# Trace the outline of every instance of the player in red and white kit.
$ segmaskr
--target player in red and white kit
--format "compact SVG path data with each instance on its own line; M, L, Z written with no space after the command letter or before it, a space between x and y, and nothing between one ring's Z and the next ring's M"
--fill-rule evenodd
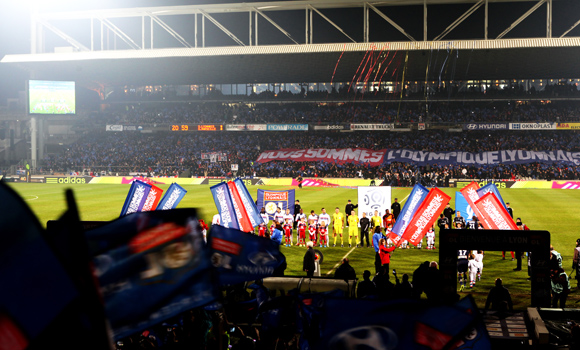
M267 228L267 225L263 222L261 222L258 227L258 233L259 237L265 237Z
M306 224L305 219L303 216L299 222L298 221L297 228L298 235L297 244L299 246L306 246L305 238L306 232Z
M315 221L311 220L308 227L310 241L315 245L317 244L317 225Z
M328 229L325 221L321 221L319 225L318 226L318 231L320 235L320 247L328 247Z
M292 221L288 222L286 222L283 226L283 230L284 230L286 246L289 247L293 246L292 245Z

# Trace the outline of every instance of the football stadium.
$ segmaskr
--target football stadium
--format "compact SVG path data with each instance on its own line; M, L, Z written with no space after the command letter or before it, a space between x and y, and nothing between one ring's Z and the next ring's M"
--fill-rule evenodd
M1 258L0 348L159 349L555 349L580 347L580 160L580 4L569 0L439 0L367 1L363 0L217 1L177 0L165 3L129 0L93 5L63 1L8 6L2 18L13 30L0 54L0 180L0 228L4 241Z

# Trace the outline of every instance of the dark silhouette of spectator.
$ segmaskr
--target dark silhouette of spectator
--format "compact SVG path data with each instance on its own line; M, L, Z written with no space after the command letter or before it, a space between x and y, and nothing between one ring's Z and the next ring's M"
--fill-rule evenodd
M403 274L402 278L402 282L400 281L396 274L395 273L396 282L394 290L394 294L395 298L410 298L413 294L414 293L413 289L413 285L409 282L409 278L408 274Z
M425 292L429 301L436 303L440 303L443 297L442 282L443 281L441 273L438 267L438 263L432 260L427 271L426 278Z
M385 300L393 298L394 284L389 280L389 272L383 269L373 278L373 282L374 282L377 288L377 294L379 299L383 299Z
M370 280L371 273L368 269L363 272L363 281L362 281L358 283L357 292L357 298L361 299L362 298L370 297L371 296L375 296L377 292L377 288L374 282Z
M413 276L413 297L419 299L426 288L428 282L427 280L428 276L428 272L430 263L427 261L425 261L414 271Z
M344 258L342 261L341 265L339 266L335 272L334 277L336 279L351 280L355 280L356 278L356 273L354 269L350 264L348 258Z
M316 260L315 253L313 247L313 242L310 241L306 243L308 248L304 256L303 261L303 269L306 273L307 277L312 277L314 276L315 264L315 258Z
M488 310L489 309L501 312L513 311L513 305L512 301L511 296L508 289L503 286L503 282L501 278L497 278L495 282L495 286L491 289L488 295L485 305L485 309Z
M568 275L567 275L562 267L558 267L556 270L552 270L551 275L552 302L552 307L557 308L559 302L560 308L565 308L567 297L569 293L571 288Z

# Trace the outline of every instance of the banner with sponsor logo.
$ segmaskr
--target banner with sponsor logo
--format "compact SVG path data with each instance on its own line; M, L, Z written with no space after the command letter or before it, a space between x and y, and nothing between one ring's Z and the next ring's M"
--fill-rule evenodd
M509 127L508 123L465 123L467 124L463 124L463 130L505 130L509 128Z
M530 123L509 123L509 129L512 130L552 130L556 129L556 123L547 123L549 122L541 123L536 123L532 122Z
M226 131L266 131L268 130L267 125L268 124L228 124L224 127Z
M271 276L276 268L285 262L285 256L280 253L279 246L277 242L250 234L246 234L241 231L216 225L212 225L208 238L208 243L211 248L211 259L213 266L217 268L220 285L228 285L255 280Z
M175 210L143 212L121 218L86 233L102 293L106 312L111 325L115 340L125 337L164 321L188 310L205 305L215 300L218 293L212 282L211 265L209 250L204 243L194 209L175 209Z
M262 220L260 216L259 212L254 201L251 196L243 180L236 178L234 182L243 204L245 208L252 226L257 227Z
M112 131L116 132L123 131L123 125L106 125L106 131Z
M308 124L267 124L267 130L270 131L308 131Z
M146 200L143 206L142 211L151 211L156 210L157 207L162 195L164 191L158 187L154 185L151 185L151 188L149 192Z
M347 124L342 124L338 125L316 125L312 127L314 131L315 130L321 130L325 131L332 130L347 130L349 129L349 125Z
M241 199L235 184L231 180L227 184L231 199L238 223L239 229L244 232L249 232L253 231L254 227L251 223L249 219L248 215Z
M481 215L478 208L474 203L481 198L478 191L480 188L478 183L473 181L468 185L461 189L460 191L469 205L473 210L475 215L481 222L485 229L491 229L491 224L488 222L486 217ZM470 217L466 217L466 222L472 218Z
M409 223L402 236L402 240L406 240L416 246L422 239L428 230L430 228L431 228L446 205L450 200L452 198L437 188L432 188L431 190Z
M491 182L487 180L482 180L484 181L479 181L478 184L481 187L483 187L490 183L494 183L498 189L512 188L512 187L520 181L516 181L494 180ZM458 180L454 182L456 188L460 189L468 185L472 182L471 180L461 181L463 180Z
M490 225L490 229L503 230L518 230L517 226L514 222L505 208L500 202L493 192L488 192L475 202L475 205L482 216Z
M556 128L558 130L580 130L580 123L557 123Z
M138 180L135 180L131 185L129 192L127 196L120 215L121 217L123 216L141 211L149 193L151 189L151 185Z
M404 205L393 228L389 238L393 241L394 244L398 246L402 236L410 222L423 202L427 196L429 192L425 187L419 184L416 184L411 192Z
M257 207L260 211L263 206L265 208L266 212L269 216L270 220L272 220L277 208L280 207L283 213L286 209L290 209L290 212L293 216L294 214L295 190L279 191L273 191L258 189L257 196Z
M238 221L236 215L227 183L223 182L216 185L210 187L216 206L220 215L220 225L229 228L239 229Z
M362 214L366 213L367 218L371 218L374 214L375 210L377 210L380 216L384 215L385 211L391 208L391 192L392 188L389 186L358 186L358 214L359 218L362 218Z
M477 191L481 199L485 193L491 192L494 193L496 197L502 205L507 211L507 207L498 189L494 183L490 183L477 190Z
M173 182L168 189L164 196L160 201L156 209L157 210L164 210L175 209L179 203L183 198L187 192L184 188L179 185Z
M88 176L79 176L59 177L58 177L49 176L45 177L45 183L50 184L88 184L92 179L92 177Z
M394 123L388 123L384 124L350 124L350 129L355 131L362 130L393 130L394 128Z
M384 163L400 162L413 163L422 166L430 164L447 165L451 164L469 166L508 164L524 164L536 162L551 163L556 161L576 165L580 165L580 152L570 152L561 150L549 151L502 150L476 153L459 151L439 152L419 151L404 149L398 149L396 150L388 149L384 157Z
M383 159L385 155L385 150L373 151L373 150L358 148L348 148L344 149L287 149L272 151L265 151L260 154L256 162L261 163L278 160L284 160L306 162L315 162L322 161L342 164L347 163L367 163L373 166L377 166L383 163Z
M123 131L137 131L137 126L131 125L124 125L123 127Z

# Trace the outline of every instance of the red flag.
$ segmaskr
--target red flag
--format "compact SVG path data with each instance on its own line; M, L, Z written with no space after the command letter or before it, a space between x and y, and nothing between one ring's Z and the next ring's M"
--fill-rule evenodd
M491 229L508 230L517 230L518 228L509 215L507 211L500 202L493 192L489 192L475 202L475 206L481 214L484 219L489 223Z
M439 213L441 213L447 203L450 201L451 197L446 194L437 188L433 188L429 193L409 223L402 236L402 240L408 240L411 244L416 245L420 242L430 227L432 227L437 218Z
M158 204L161 199L162 195L164 191L158 187L151 184L151 189L143 206L142 210L143 212L156 210Z
M233 181L229 181L227 184L230 192L232 201L239 225L241 231L248 232L252 232L254 229L251 223L242 201L236 186Z
M461 194L462 194L468 203L470 207L474 210L474 213L483 225L485 229L492 229L492 226L485 217L481 215L478 208L475 206L475 202L480 199L479 195L477 191L480 187L477 182L472 182L460 190ZM470 220L472 218L466 218L466 220Z

